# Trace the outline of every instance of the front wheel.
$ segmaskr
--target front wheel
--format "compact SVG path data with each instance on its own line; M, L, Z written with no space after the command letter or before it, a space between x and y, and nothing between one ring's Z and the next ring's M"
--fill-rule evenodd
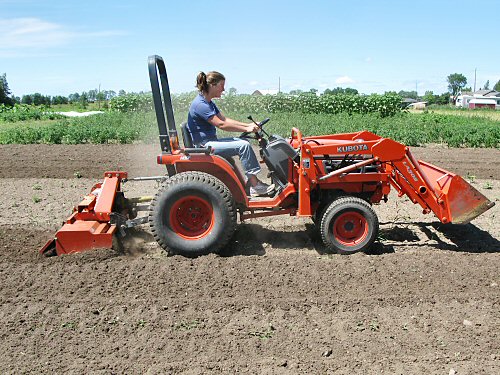
M376 238L378 233L379 227L378 217L370 205L365 201L356 197L342 197L335 200L322 212L321 219L319 223L321 236L324 243L328 250L342 254L349 254L366 250L372 245Z
M149 217L150 228L159 245L170 253L189 255L198 255L210 252L216 252L226 245L234 232L236 225L236 212L232 196L229 190L220 180L209 174L198 172L184 172L169 178L160 189L151 203Z

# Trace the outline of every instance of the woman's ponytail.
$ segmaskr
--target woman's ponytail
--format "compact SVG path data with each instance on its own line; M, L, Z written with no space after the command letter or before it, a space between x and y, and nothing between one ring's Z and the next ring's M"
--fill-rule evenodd
M202 92L208 92L208 86L206 74L203 72L199 72L197 76L196 86L199 91Z

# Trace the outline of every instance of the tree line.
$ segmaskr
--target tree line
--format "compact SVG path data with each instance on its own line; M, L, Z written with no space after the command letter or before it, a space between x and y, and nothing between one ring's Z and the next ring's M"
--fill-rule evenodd
M70 94L68 97L59 95L55 96L46 96L38 93L23 95L21 99L17 98L16 102L21 104L36 105L52 105L76 103L84 104L86 103L98 101L107 101L111 99L116 96L116 92L112 91L103 91L99 92L96 90L89 90L88 92L76 93Z
M452 96L455 97L462 91L472 91L472 87L466 87L467 83L467 78L463 74L457 73L452 73L447 78L448 85L448 89ZM484 85L484 86L478 88L481 89L490 90L490 83L488 79ZM500 80L493 86L493 90L500 92Z
M122 96L127 94L124 90L120 90L118 94L112 90L99 90L95 89L78 93L74 93L67 96L49 96L38 93L24 95L20 98L13 95L10 91L5 73L0 76L0 103L9 106L16 104L39 105L45 105L72 104L76 103L85 108L89 102L105 102L110 100L116 96ZM417 91L406 91L402 90L398 92L392 91L385 94L396 94L404 98L409 98L426 101L429 104L448 104L450 101L450 94L455 99L461 91L472 91L470 87L466 88L467 80L463 74L458 73L454 73L447 76L448 88L448 92L441 94L434 94L433 91L426 91L423 96L418 96ZM355 95L359 95L358 89L350 88L346 88L339 87L332 89L326 89L322 95L335 95L340 94ZM288 94L293 95L299 95L305 93L303 90L293 90ZM494 90L500 91L500 79L493 87ZM228 94L231 95L236 95L236 88L230 88ZM482 88L486 89L490 89L489 79ZM318 90L313 88L309 90L309 93L316 94Z
M117 95L122 96L127 94L125 90L121 90L117 93L112 90L99 90L95 89L78 93L79 92L73 93L67 96L58 95L54 96L44 95L40 93L27 94L22 96L23 97L14 96L9 88L5 72L4 74L0 75L0 103L8 106L12 106L15 104L40 105L46 105L46 106L62 104L80 104L85 107L89 102L108 101Z

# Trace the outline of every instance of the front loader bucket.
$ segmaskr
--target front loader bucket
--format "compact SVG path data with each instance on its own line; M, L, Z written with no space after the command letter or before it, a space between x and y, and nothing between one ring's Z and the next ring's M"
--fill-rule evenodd
M75 253L100 248L112 248L113 236L117 230L117 225L110 222L114 213L115 215L119 205L124 206L120 201L123 196L120 190L121 180L127 178L127 172L105 172L104 182L96 184L92 189L90 193L75 207L73 213L65 222L60 230L55 234L54 238L48 241L40 251L41 254L49 256ZM121 211L117 214L123 214Z
M456 224L466 224L495 205L495 203L490 201L482 194L461 177L445 170L428 163L419 160L419 165L422 172L426 175L437 198L439 204L442 209L442 214L440 218L441 222L450 222Z

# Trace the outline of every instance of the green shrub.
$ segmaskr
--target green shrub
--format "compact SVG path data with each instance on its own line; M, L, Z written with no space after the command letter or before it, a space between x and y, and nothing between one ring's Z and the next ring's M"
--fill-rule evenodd
M14 122L30 120L47 120L60 119L65 116L51 112L49 108L45 106L39 106L20 104L16 104L12 107L8 107L0 104L0 121L9 122Z
M389 116L377 111L369 112L374 108L383 107L386 99L391 100L378 95L365 102L349 102L351 106L362 109L368 113L359 113L352 111L336 112L332 103L327 104L312 98L308 106L300 111L258 110L259 106L253 104L271 103L267 97L256 100L252 99L246 102L247 107L243 111L239 105L240 96L235 96L232 102L225 101L224 105L234 105L238 110L223 109L226 116L245 122L248 114L252 114L255 119L270 117L272 121L265 127L269 133L289 137L292 127L299 128L305 136L355 132L365 130L370 131L383 137L387 137L410 146L418 146L430 143L440 143L455 147L485 147L496 148L500 147L500 127L498 121L482 117L470 117L429 112L418 114L399 112ZM158 129L155 113L151 111L136 111L126 112L112 111L96 116L70 118L54 121L34 121L30 123L0 123L0 144L15 143L23 144L36 143L58 143L69 144L92 143L130 143L138 141L151 142L158 142ZM186 95L179 106L187 106L184 110L175 109L174 115L177 127L187 119L187 107L193 98ZM305 113L305 111L314 110L316 105L332 105L331 113ZM281 102L273 101L273 105L279 104L279 108L293 108L294 102L287 97L280 97ZM220 136L236 134L221 132ZM367 109L361 105L372 106Z

